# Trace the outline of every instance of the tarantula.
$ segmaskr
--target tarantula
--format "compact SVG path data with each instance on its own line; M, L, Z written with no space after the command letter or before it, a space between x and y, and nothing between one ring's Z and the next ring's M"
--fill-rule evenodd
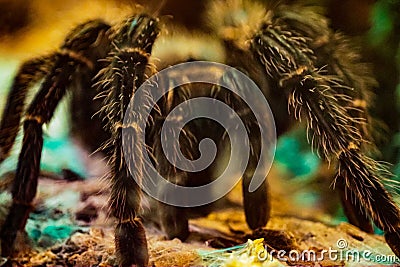
M350 222L368 232L372 231L370 219L385 233L385 239L396 255L400 257L400 211L381 181L387 174L386 168L365 154L373 143L372 120L368 114L371 87L375 85L367 66L360 62L360 57L345 37L330 30L325 19L308 7L277 5L268 8L257 2L242 0L227 0L210 3L209 8L207 33L219 41L227 56L222 62L243 70L256 82L270 102L278 127L278 134L282 133L291 123L282 107L288 106L296 119L306 118L309 141L323 159L337 163L337 175L334 180ZM42 84L39 91L25 112L23 123L24 137L12 190L12 207L0 232L2 256L10 257L17 231L24 229L36 191L43 140L41 127L51 120L57 105L68 90L72 91L73 102L72 111L74 120L89 121L89 127L99 134L97 138L87 138L86 142L93 149L104 141L102 148L109 157L111 187L110 214L116 218L115 243L117 258L121 266L148 265L148 254L144 227L137 217L141 198L140 187L131 176L122 149L122 131L124 127L136 134L144 130L123 122L126 109L135 92L155 70L152 60L152 51L160 32L159 19L140 12L131 16L119 24L111 26L100 20L92 20L78 26L69 33L60 49L54 53L29 60L22 65L14 80L1 123L0 134L0 161L7 157L18 131L26 93L35 84ZM148 152L153 154L152 162L162 174L179 184L197 185L191 179L197 174L183 172L167 163L160 149L160 127L166 115L174 106L198 94L197 86L178 87L158 102L158 107L152 111L152 122L147 124L146 141ZM255 192L246 191L259 157L258 141L260 133L251 121L253 116L244 117L248 122L247 129L251 137L252 154L242 179L244 204L247 223L251 229L262 227L268 222L270 207L266 180ZM184 239L188 236L188 219L185 209L160 203L162 225L168 236ZM195 148L201 138L208 135L201 128L193 124L186 126L184 134L177 137L182 141L181 148L187 157L196 158L199 152ZM222 88L200 89L203 95L227 101L235 110L245 111L246 107L236 96L225 92ZM148 179L140 152L134 151L137 155L134 175L144 180ZM222 140L223 130L209 124L215 140ZM196 55L190 55L184 60L203 59ZM162 56L160 65L167 66L171 61L163 62ZM210 175L210 170L205 170L200 176ZM72 128L73 133L79 134L81 129ZM94 113L101 115L91 118Z

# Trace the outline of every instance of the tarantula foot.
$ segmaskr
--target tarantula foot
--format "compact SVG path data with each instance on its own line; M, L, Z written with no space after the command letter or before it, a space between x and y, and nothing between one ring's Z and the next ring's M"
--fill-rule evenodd
M166 233L168 239L178 238L183 241L186 240L189 235L189 226L187 217L184 210L176 207L163 204L160 203L160 217L162 226L162 230Z
M149 261L148 250L145 232L143 225L139 220L135 219L134 221L130 220L118 223L118 224L115 230L115 238L116 254L118 262L120 267L131 266L147 266Z
M2 258L7 259L8 255L12 254L11 253L11 251L8 246L5 246L5 242L3 241L1 241L0 248L0 255L1 255L0 257L4 257ZM0 266L2 266L1 263Z
M27 219L32 208L31 204L18 203L14 203L11 207L10 212L7 217L1 229L0 234L0 248L1 256L8 257L12 255L14 251L14 242L16 238L18 231L22 229Z
M397 257L400 258L400 233L399 228L397 231L391 232L386 232L384 236L387 243Z
M14 241L16 236L16 232L12 232L14 233L2 233L1 232L0 254L3 257L8 257L12 254L13 250L13 246L9 244L13 244ZM9 241L12 240L11 242Z
M247 191L243 191L244 203L244 209L245 213L246 221L250 229L254 230L260 228L264 227L267 223L269 219L270 215L270 205L267 191L265 187L259 187L256 191L251 193ZM247 186L243 188L248 188Z

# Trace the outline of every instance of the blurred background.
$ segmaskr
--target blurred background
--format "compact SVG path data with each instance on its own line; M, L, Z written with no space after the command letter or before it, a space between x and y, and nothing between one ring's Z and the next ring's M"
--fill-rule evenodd
M136 1L78 0L0 0L0 110L4 108L6 96L10 85L20 63L25 60L57 49L70 29L76 25L88 19L101 18L111 23L118 21L135 10L143 8L144 2L148 11L167 17L171 22L179 24L190 29L201 28L204 22L202 20L206 1L167 0ZM382 153L375 158L391 163L392 170L398 178L400 174L400 25L400 1L392 0L317 0L305 2L309 4L318 4L329 19L333 29L350 35L361 48L364 60L372 64L375 76L379 83L379 87L374 89L375 97L375 107L370 111L387 125L378 145ZM275 161L278 172L273 172L285 182L281 185L296 202L323 209L339 221L345 219L336 198L331 196L329 185L333 174L321 170L322 163L311 151L305 137L305 130L299 126L279 138ZM45 146L42 162L42 168L51 172L59 173L63 169L70 169L86 177L87 169L83 163L76 160L79 150L68 137L69 128L68 113L68 98L58 107L56 117L46 129ZM0 168L1 173L15 169L16 157L20 147L20 137L12 157L2 164ZM37 88L31 91L33 95Z

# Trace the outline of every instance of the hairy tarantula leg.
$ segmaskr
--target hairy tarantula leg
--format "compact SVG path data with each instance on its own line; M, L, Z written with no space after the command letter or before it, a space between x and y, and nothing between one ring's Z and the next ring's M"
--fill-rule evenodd
M258 165L264 162L264 155L261 154L261 141L260 123L265 124L269 124L269 118L265 117L263 122L258 122L251 110L243 100L237 95L229 91L218 88L216 95L217 100L219 98L233 109L239 116L242 122L245 124L246 130L250 138L249 139L250 154L247 162L242 162L239 164L248 164L242 178L242 191L244 210L247 223L250 229L254 230L266 225L270 217L270 210L271 210L269 193L268 188L268 183L266 177L260 177L263 181L261 185L253 192L249 192L249 187L255 173L255 171ZM237 78L234 73L226 72L222 77L224 84L229 85L229 88L246 95L252 94L247 85ZM231 140L231 144L237 141ZM233 140L237 137L233 136Z
M375 148L373 143L376 135L379 131L376 128L376 121L369 115L368 110L372 98L371 88L377 85L371 73L370 69L365 63L361 63L361 56L357 53L358 49L352 45L342 34L334 33L329 29L327 19L309 7L302 7L295 10L282 6L275 11L275 16L288 25L290 25L291 30L310 38L308 42L309 47L314 51L315 56L313 62L316 68L324 68L324 75L332 75L337 76L352 89L336 87L336 93L348 95L351 101L346 100L342 102L338 99L340 105L345 106L349 115L356 121L350 124L357 128L365 141L361 145L362 149L366 150L370 150ZM364 208L359 203L353 193L345 188L344 180L338 177L336 183L345 212L350 222L367 232L372 232L373 228Z
M126 110L136 90L145 81L152 46L158 34L157 21L145 14L131 17L115 28L113 36L114 42L114 49L110 52L108 60L109 65L99 73L100 85L103 91L107 93L101 113L107 121L107 128L112 132L112 138L109 143L113 150L110 160L111 168L110 178L111 188L111 195L109 201L110 214L117 218L117 225L115 229L115 247L118 262L120 266L129 266L133 265L144 266L148 264L149 258L145 230L142 223L137 217L140 208L141 190L136 181L141 181L144 175L144 160L142 148L139 139L145 129L140 128L138 121L142 119L141 114L137 114L132 111L128 114L130 121L127 125L123 124ZM123 150L123 138L133 146L128 148L132 159L126 159ZM145 105L143 102L138 105Z
M30 60L26 62L20 67L15 79L14 80L8 96L5 109L4 109L0 125L0 163L5 159L6 159L15 141L20 125L21 114L23 113L25 99L29 88L43 78L47 73L51 67L52 63L51 64L54 54L46 57L41 57Z
M22 149L19 156L17 169L12 191L13 202L10 211L2 228L0 234L2 245L2 256L9 256L12 250L12 246L18 230L22 230L25 226L31 208L31 203L36 193L40 164L41 152L43 143L42 130L42 125L49 122L52 117L57 105L66 92L66 85L68 85L71 73L73 73L79 62L73 59L67 54L55 54L55 63L49 76L45 79L39 92L29 107L25 116L24 123L24 135Z
M66 39L60 51L51 55L53 63L51 70L47 73L39 91L30 105L27 110L24 121L24 135L22 149L19 156L16 174L13 184L12 192L13 203L2 227L0 233L2 256L10 256L13 249L13 244L18 230L23 230L30 212L32 208L31 203L36 194L40 164L41 152L43 144L42 129L42 125L50 121L59 102L65 94L67 89L70 85L76 70L82 67L92 69L94 64L93 61L97 59L97 47L101 42L100 38L109 26L99 21L91 21L80 25L74 29ZM93 54L83 55L84 49L90 49ZM24 83L20 86L26 86Z
M128 167L128 163L124 157L122 142L123 134L123 127L130 127L125 129L125 134L128 131L132 139L130 143L135 144L140 133L143 129L134 124L125 126L122 124L123 116L129 102L128 101L132 96L134 91L133 84L139 86L143 80L144 72L147 64L148 56L137 51L133 52L122 51L118 57L121 61L117 62L113 62L111 68L120 72L130 71L133 75L117 85L112 93L113 100L110 94L106 100L106 106L115 104L122 106L119 113L115 115L114 119L113 140L111 140L114 151L110 160L111 166L111 194L109 202L110 213L117 219L117 225L115 229L115 242L117 258L120 266L128 266L135 264L142 266L146 265L148 261L147 243L144 228L140 220L136 218L139 211L141 191L140 187L132 177ZM143 173L143 158L141 148L133 147L131 151L135 162L131 165L132 175L137 175L136 180L142 179ZM124 59L128 60L127 68L123 69ZM126 77L130 73L124 73Z
M189 223L185 209L183 208L173 206L160 202L158 204L160 218L162 229L166 234L168 239L178 238L183 241L186 240L189 235Z
M161 227L164 233L166 233L168 239L178 238L184 241L189 235L189 224L185 208L177 207L160 202L157 203L158 207L159 217L161 223ZM155 137L155 140L153 144L153 152L154 156L157 160L157 170L160 174L163 177L175 184L185 186L188 178L188 176L186 172L176 170L168 161L163 154L161 142L163 138L160 131ZM162 123L155 122L154 129L161 129ZM170 194L163 188L158 188L164 194ZM180 141L181 147L189 147L188 144L185 144Z
M324 70L324 74L338 76L352 90L336 88L337 92L348 95L352 98L351 102L347 101L339 104L347 106L349 115L359 121L354 125L358 128L366 142L362 143L362 148L370 150L375 149L374 141L378 136L381 123L371 116L368 111L373 99L372 87L377 87L377 83L372 74L368 64L361 62L361 57L359 53L359 48L352 44L346 37L339 33L333 33L329 28L327 19L323 16L319 14L311 7L301 7L294 9L283 5L276 10L275 15L280 20L289 25L291 29L307 38L309 46L314 52L314 56L313 62L315 67Z
M376 161L361 154L359 149L352 148L347 151L343 151L339 156L339 165L338 178L344 178L346 189L350 191L356 196L363 207L369 214L375 224L384 231L384 235L387 242L396 256L400 257L400 213L399 209L386 189L380 180L388 171Z
M196 147L188 129L185 126L180 133L166 132L162 134L162 129L165 118L171 111L174 108L188 99L190 94L190 90L193 89L191 85L185 85L176 87L174 77L169 77L168 81L159 81L159 88L166 87L175 88L167 93L162 99L159 105L161 116L154 115L155 119L154 129L156 129L153 135L153 150L154 158L157 159L156 165L158 171L162 177L175 184L183 186L188 186L189 178L193 178L186 172L177 169L174 162L170 163L164 154L161 142L163 142L169 138L179 140L180 148L170 147L165 148L169 151L174 151L174 149L180 149L186 158L192 158L192 149ZM189 236L189 227L188 216L185 208L172 206L158 201L159 215L162 231L166 234L168 239L178 238L183 241ZM168 123L171 125L179 121L179 118L172 118ZM161 194L173 194L173 192L166 192L164 188L160 188ZM184 73L177 74L184 78Z
M337 177L335 184L339 194L344 211L344 212L350 223L356 226L362 230L368 233L373 233L374 231L372 226L371 221L366 212L364 208L360 204L357 198L354 193L346 188L344 179L341 177Z
M267 179L264 179L263 183L253 192L249 192L248 188L252 179L256 168L259 161L259 157L253 154L249 157L249 163L247 169L243 175L242 182L243 202L246 220L247 223L250 229L254 230L261 227L265 226L269 220L270 216L270 210L271 210ZM256 150L258 149L259 142L253 142L252 148ZM252 137L255 135L252 133ZM255 130L250 130L253 132Z
M363 155L360 149L361 145L365 141L358 126L360 122L355 118L351 118L349 110L353 108L351 96L344 94L349 89L339 77L332 75L324 75L315 68L313 62L313 52L308 46L307 39L298 35L284 26L276 26L271 23L265 23L252 41L252 50L255 55L265 67L267 73L279 81L279 86L290 91L289 103L293 107L295 115L298 119L301 111L305 111L311 143L326 160L336 159L339 165L338 177L343 177L346 189L351 191L376 225L384 231L387 242L397 256L400 256L400 243L399 238L400 228L400 211L389 194L384 187L381 181L386 172L385 168L371 158Z

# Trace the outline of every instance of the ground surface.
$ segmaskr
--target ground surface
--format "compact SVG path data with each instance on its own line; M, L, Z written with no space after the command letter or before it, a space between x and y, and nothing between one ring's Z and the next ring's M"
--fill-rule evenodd
M255 266L303 265L326 266L377 266L385 260L385 264L394 264L392 253L381 236L367 234L346 223L341 223L335 226L329 216L322 213L317 209L308 207L301 208L289 197L283 195L285 185L271 177L274 192L272 204L273 214L266 228L252 234L248 229L245 223L240 201L240 189L236 188L219 209L204 217L191 220L190 225L191 234L188 240L184 243L177 239L167 241L154 220L154 211L145 203L143 208L147 229L150 254L150 263L155 266L249 266L249 260L239 259L242 252L249 251L248 247L237 247L233 250L224 252L210 247L232 247L245 243L249 237L253 240L263 237L269 253L275 258L271 262L271 257ZM106 218L106 204L108 193L98 179L70 182L59 180L57 175L51 178L42 178L40 182L39 193L35 203L36 210L31 215L26 228L28 235L21 234L18 239L17 247L19 251L11 262L16 266L111 266L115 264L113 237L113 220ZM308 251L312 252L296 259L295 256ZM3 205L2 214L1 219L6 209ZM288 256L291 250L296 250L298 254L294 252ZM3 193L3 204L7 198ZM277 254L281 249L284 254Z

